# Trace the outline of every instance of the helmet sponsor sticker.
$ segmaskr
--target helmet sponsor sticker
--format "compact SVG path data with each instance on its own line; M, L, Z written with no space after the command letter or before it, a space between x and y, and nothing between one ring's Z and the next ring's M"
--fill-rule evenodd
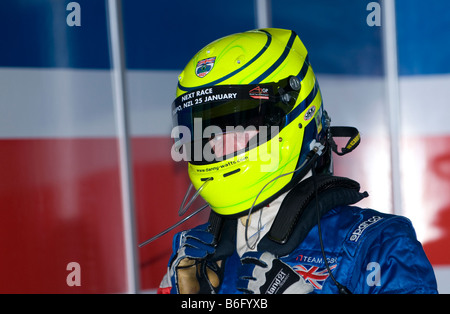
M203 59L199 61L198 62L195 71L196 75L201 78L205 77L209 72L213 69L216 57L211 57L209 58Z
M310 109L309 108L307 112L306 112L304 116L304 120L307 121L311 119L313 117L316 110L316 108L313 104Z
M259 86L257 86L249 91L249 96L255 99L269 99L269 89L267 88L262 88Z

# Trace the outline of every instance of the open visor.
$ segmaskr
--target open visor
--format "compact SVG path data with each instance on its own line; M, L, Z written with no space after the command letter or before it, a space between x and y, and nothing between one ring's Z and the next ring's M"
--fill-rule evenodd
M250 148L249 143L256 143L260 145L277 134L274 129L278 131L284 127L286 114L292 110L297 100L301 85L299 79L294 75L275 83L247 85L226 85L205 87L188 92L176 98L172 105L172 112L174 129L172 133L175 143L174 147L176 151L184 150L188 161L201 163L214 161L206 160L204 154L193 154L195 145L197 145L196 151L205 152L205 145L211 145L211 140L223 137L231 133L236 134L246 132L248 136L259 134L257 141L251 141L247 139L245 147L238 146L239 153L244 149ZM263 133L261 127L265 127ZM234 137L239 138L239 134Z

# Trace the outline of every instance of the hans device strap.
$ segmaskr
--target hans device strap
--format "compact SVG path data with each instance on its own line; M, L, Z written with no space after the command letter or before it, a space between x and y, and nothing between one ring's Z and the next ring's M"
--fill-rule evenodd
M330 135L328 140L333 152L340 156L344 155L352 151L359 145L360 141L360 136L359 132L356 128L352 127L332 126L334 127L330 127ZM344 137L349 139L346 145L339 152L337 145L334 140L335 137Z
M258 246L258 249L263 249L271 252L279 256L287 254L300 244L317 222L317 216L313 200L315 199L315 191L311 176L301 182L291 190L284 200L267 236L262 239ZM368 196L367 192L361 193L359 191L360 187L359 183L347 178L324 174L315 176L319 204L321 216L333 208L342 205L346 205L353 204Z

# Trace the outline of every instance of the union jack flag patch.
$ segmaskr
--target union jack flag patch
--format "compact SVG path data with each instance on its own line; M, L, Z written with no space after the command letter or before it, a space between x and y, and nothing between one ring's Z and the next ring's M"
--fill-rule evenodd
M297 265L292 268L305 279L305 281L310 283L317 289L321 290L325 281L329 276L329 274L327 268L321 268L317 266L303 265ZM332 266L330 266L330 270L331 270L335 269L337 265L336 264Z

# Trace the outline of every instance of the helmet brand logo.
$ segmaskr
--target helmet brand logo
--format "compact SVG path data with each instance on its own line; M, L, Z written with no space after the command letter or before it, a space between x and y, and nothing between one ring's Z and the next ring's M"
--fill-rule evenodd
M213 69L216 57L210 57L210 58L199 60L201 61L198 61L195 71L196 75L201 78L202 78L205 76Z
M249 91L249 96L255 99L269 99L269 97L268 88L262 88L259 86L257 86Z

